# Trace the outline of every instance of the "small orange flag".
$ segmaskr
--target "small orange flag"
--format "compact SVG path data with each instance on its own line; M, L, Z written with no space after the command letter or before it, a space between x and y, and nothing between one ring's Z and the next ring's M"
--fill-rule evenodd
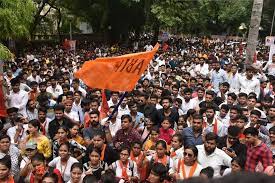
M136 84L140 77L147 67L150 61L159 48L159 44L156 44L152 51L136 53L124 55L116 57L97 58L96 60L92 61L87 61L83 64L82 68L75 73L75 77L80 79L88 86L92 88L107 89L114 91L129 91L133 90Z
M105 119L103 118L107 117L107 114L109 110L109 108L106 95L105 92L105 90L102 90L102 100L100 112L100 119Z

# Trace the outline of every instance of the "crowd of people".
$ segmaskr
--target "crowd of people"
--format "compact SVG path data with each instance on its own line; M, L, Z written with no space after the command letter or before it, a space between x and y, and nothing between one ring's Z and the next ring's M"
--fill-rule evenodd
M257 56L251 65L245 65L245 44L238 42L222 41L217 39L195 38L173 39L164 44L154 57L136 85L134 90L130 92L102 90L88 87L80 80L74 77L74 73L87 61L100 57L120 55L135 51L150 51L154 47L148 42L143 45L135 43L132 48L124 48L117 45L111 47L85 43L84 47L73 52L65 50L60 47L43 47L30 50L11 62L6 62L4 75L6 92L5 97L8 117L1 118L0 129L0 182L39 183L134 182L158 183L163 182L175 182L197 177L206 182L242 172L262 173L273 177L275 165L275 55L268 61L268 49L262 45L258 45ZM103 106L105 94L107 98L108 113L104 114Z

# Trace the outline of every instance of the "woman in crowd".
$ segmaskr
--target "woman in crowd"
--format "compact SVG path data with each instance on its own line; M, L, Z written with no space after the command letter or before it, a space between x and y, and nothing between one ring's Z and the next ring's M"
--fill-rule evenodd
M141 142L135 141L137 142L133 142L132 145L130 156L130 160L134 161L137 165L138 171L140 177L140 181L144 181L146 178L146 170L147 166L145 158L145 155L143 151L142 150L142 146Z
M68 182L70 179L70 173L71 167L73 163L78 162L78 160L70 156L70 152L69 154L70 149L70 145L68 142L64 142L66 143L60 144L60 145L58 153L59 153L59 156L53 159L49 164L49 166L57 169L60 171L61 175L65 182Z
M156 152L155 154L151 156L147 156L147 161L149 165L148 166L148 171L147 169L148 174L146 175L148 175L152 168L155 164L156 163L160 163L164 165L167 169L168 171L172 166L173 168L173 161L167 154L167 145L165 141L163 140L158 140L156 143Z
M67 183L82 183L82 180L84 176L83 171L83 165L80 163L74 163L71 167L71 177L69 182Z
M57 183L58 182L58 178L57 174L53 173L48 173L50 172L47 173L43 176L42 183Z
M89 157L90 161L89 161L83 165L84 169L86 175L90 174L95 176L97 180L100 180L101 176L108 167L108 166L105 162L100 159L101 155L101 154L100 150L96 148L92 148L91 150L90 148Z
M57 175L58 179L58 181L55 180L55 183L63 183L63 180L59 170L54 168L48 167L46 161L45 156L44 158L43 154L37 153L36 156L35 154L31 160L32 168L30 175L30 183L41 183L43 179L44 175L45 175L48 173L52 174L53 173Z
M151 118L145 118L145 125L143 129L141 131L142 142L145 142L149 137L151 133L151 131L154 125L154 123Z
M40 130L41 126L39 121L35 119L30 121L29 120L28 129L29 134L26 138L21 144L22 149L25 149L25 144L28 142L32 142L37 144L37 148L38 152L43 154L45 158L49 158L52 156L52 152L50 140L45 136L40 133Z
M171 147L172 146L170 150L170 156L173 160L177 159L181 159L183 156L184 147L183 146L183 140L182 135L177 133L178 134L173 135L171 143Z
M127 181L138 182L139 178L137 170L137 166L136 163L129 159L130 155L130 149L127 147L122 147L120 153L120 159L115 162L111 164L109 168L115 172L116 177L117 177L125 181Z
M3 157L7 155L9 155L12 160L11 165L11 172L14 177L14 178L16 181L19 177L19 173L20 169L19 168L20 156L20 152L18 148L12 145L11 146L11 141L9 136L5 134L1 134L0 132L0 156Z
M155 127L152 128L151 133L148 139L144 142L143 147L144 152L145 150L146 155L151 155L155 152L156 144L157 140L158 142L159 136L159 128L155 126Z
M226 170L224 171L223 175L227 175L227 174L240 172L244 170L245 164L245 160L241 157L234 157L231 162L231 168L224 169Z
M70 127L70 139L75 141L81 145L83 146L85 145L85 141L84 140L79 134L79 125L73 125L71 129Z
M161 163L155 163L150 172L149 176L145 182L148 183L159 183L168 182L167 180L168 174L167 176L168 171L166 167Z
M3 183L15 183L15 181L11 173L11 161L10 156L7 155L3 157L0 160L0 182Z
M58 155L58 151L61 143L62 144L68 142L70 145L70 152L74 158L75 157L77 160L81 160L82 159L84 155L83 154L86 149L87 148L83 146L76 141L72 139L70 139L70 133L69 129L65 126L60 126L57 131L57 138L53 143L53 158L57 157Z
M195 147L197 146L188 146L184 148L183 158L181 159L177 159L174 164L173 168L169 170L169 175L178 181L186 179L193 177L199 176L202 168L200 164L199 166L197 159L198 155L198 149Z
M112 147L105 143L106 141L106 137L104 132L100 132L100 131L96 133L95 132L93 139L93 144L90 145L87 149L88 153L89 151L90 153L91 149L95 148L99 149L100 153L100 160L103 161L109 165L113 163L114 162L119 159L119 155L118 154Z
M53 158L56 158L58 156L58 152L59 148L62 143L65 143L69 141L68 139L69 131L67 127L65 126L60 126L57 131L57 138L53 143Z

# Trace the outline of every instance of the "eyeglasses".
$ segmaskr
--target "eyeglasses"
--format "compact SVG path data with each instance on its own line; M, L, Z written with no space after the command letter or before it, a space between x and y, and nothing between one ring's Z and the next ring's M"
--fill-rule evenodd
M193 157L193 154L188 153L184 152L184 157L187 156L190 158Z
M129 156L129 154L120 153L121 156Z

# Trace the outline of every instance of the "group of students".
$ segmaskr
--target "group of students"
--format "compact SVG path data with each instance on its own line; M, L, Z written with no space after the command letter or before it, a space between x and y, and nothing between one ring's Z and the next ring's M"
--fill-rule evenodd
M166 51L157 54L141 77L134 90L126 95L117 91L104 91L89 88L80 80L73 77L73 73L90 57L96 57L99 48L92 50L79 50L78 57L65 51L48 47L34 52L10 64L5 62L6 70L4 78L7 84L7 96L5 96L8 116L0 120L0 182L60 183L111 182L175 182L195 177L206 180L245 171L266 173L271 176L274 172L275 138L275 108L274 103L275 81L273 70L275 66L275 54L268 63L264 62L264 54L259 53L255 64L242 71L242 55L235 47L228 46L226 42L214 40L206 43L201 39L184 39L170 44ZM109 56L125 53L118 48L116 52L103 54ZM269 64L263 69L269 73L266 75L261 68L256 68L258 64ZM104 101L107 97L108 115L104 114ZM148 45L143 48L149 51L153 47Z

